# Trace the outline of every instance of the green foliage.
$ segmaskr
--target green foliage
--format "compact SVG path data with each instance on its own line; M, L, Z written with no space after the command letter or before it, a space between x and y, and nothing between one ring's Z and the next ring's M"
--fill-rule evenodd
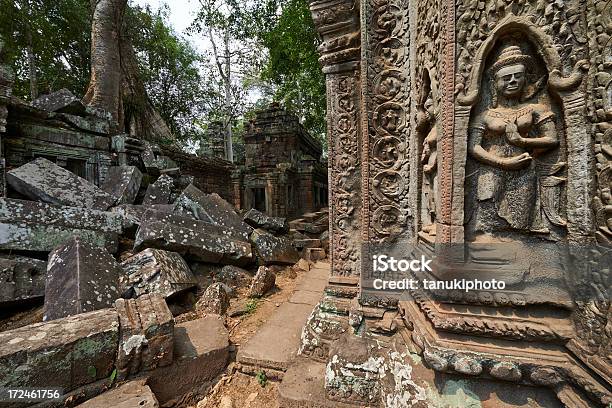
M262 370L258 372L257 371L256 378L261 387L264 388L266 385L268 380L266 375L265 371Z
M115 382L117 375L117 368L114 368L109 378L109 385L111 385Z
M0 35L5 39L6 45L5 53L8 61L12 62L16 77L16 81L13 90L15 96L28 100L30 99L30 81L27 48L31 47L36 68L39 94L43 94L66 87L79 96L83 94L89 81L90 69L90 20L89 1L85 0L0 0Z
M125 17L125 25L139 60L141 78L144 82L149 97L160 114L174 135L183 140L190 138L199 138L200 128L193 124L202 113L202 80L199 70L201 57L185 39L173 32L168 22L168 5L154 12L148 7L130 7Z
M255 312L256 311L259 304L259 299L250 299L246 304L246 312L247 314L251 314Z
M325 123L326 101L325 79L318 61L319 55L317 49L319 42L317 35L306 0L282 0L280 5L281 11L274 24L264 23L259 34L265 46L269 52L269 59L261 75L263 80L271 82L275 86L274 98L287 108L297 113L303 121L304 126L313 136L319 137L325 146L326 121Z

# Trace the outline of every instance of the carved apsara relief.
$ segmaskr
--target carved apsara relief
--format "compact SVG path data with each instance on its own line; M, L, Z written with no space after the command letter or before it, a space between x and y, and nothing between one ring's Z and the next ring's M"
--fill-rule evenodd
M564 213L565 162L563 124L558 119L559 115L553 111L551 98L543 88L547 75L546 70L536 69L543 64L536 55L532 56L521 48L527 42L519 35L511 35L499 41L497 53L490 56L481 86L483 92L482 103L476 108L469 126L468 151L473 162L469 162L466 179L466 199L469 209L465 213L472 237L479 234L508 235L516 232L542 235L549 239L557 240L563 237L566 223Z

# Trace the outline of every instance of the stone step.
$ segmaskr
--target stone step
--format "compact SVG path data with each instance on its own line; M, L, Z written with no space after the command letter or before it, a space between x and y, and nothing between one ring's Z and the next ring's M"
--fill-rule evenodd
M169 401L177 401L186 396L205 396L214 378L224 371L229 357L229 334L220 317L216 315L211 314L202 318L177 324L174 329L174 360L172 364L150 372L147 382L163 406L166 406Z
M324 386L324 382L326 369L326 364L308 359L298 358L285 373L282 381L278 389L278 400L280 408L327 408L342 407L351 408L357 406L351 404L334 401L327 399Z
M132 408L136 407L145 408L158 408L159 404L150 387L145 384L146 380L139 380L137 381L131 381L116 388L110 390L77 406L77 408L106 408L110 407L119 408Z
M330 264L315 264L312 270L302 275L296 286L296 290L288 302L281 305L271 317L245 345L238 350L237 361L244 366L241 370L251 374L260 370L274 370L276 377L281 377L297 354L300 344L302 330L314 307L318 304L328 280L329 268L324 266Z

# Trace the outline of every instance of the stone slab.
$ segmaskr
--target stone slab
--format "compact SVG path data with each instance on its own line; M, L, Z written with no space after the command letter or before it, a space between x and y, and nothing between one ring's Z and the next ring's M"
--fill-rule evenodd
M142 179L142 174L137 167L131 166L113 166L108 169L108 171L106 179L102 185L101 188L109 194L115 199L113 205L128 204L133 204L139 190Z
M220 226L226 230L228 234L242 240L248 240L252 230L235 211L234 207L217 194L206 194L191 184L181 193L175 204L175 213L180 215L192 217L196 219Z
M134 247L136 251L149 247L176 252L187 259L208 263L216 263L231 264L241 266L245 265L252 261L252 249L250 243L227 236L221 227L208 223L183 217L173 216L157 217L151 218L146 214L136 234Z
M306 248L321 248L322 246L321 240L317 239L306 238L304 239L294 239L293 243L295 247L299 249Z
M161 175L156 181L148 186L143 201L143 205L162 204L169 204L170 200L170 196L173 185L173 180L170 176L166 175Z
M78 408L159 408L159 403L144 379L137 381L131 381L108 391L77 406Z
M8 172L6 177L10 186L20 193L32 199L54 204L102 210L108 209L113 203L113 198L101 189L84 179L44 158L38 158L33 161Z
M123 379L142 371L151 370L171 364L173 359L173 339L174 321L166 302L161 296L146 294L137 299L118 299L115 304L118 314L120 323L119 344L117 359L117 379Z
M309 359L299 358L285 373L282 381L278 389L278 399L280 408L352 408L359 405L338 402L327 399L324 385L325 381L326 364Z
M128 297L138 297L147 293L155 293L167 298L188 289L195 287L197 283L188 265L178 253L148 248L120 263L123 270L119 280L122 294L130 293Z
M294 292L289 301L292 303L307 304L307 305L316 306L323 296L323 292L317 292L302 290L298 290Z
M299 349L302 330L313 309L313 305L293 303L283 303L275 311L273 315L257 332L238 353L236 360L242 364L258 367L262 369L269 368L277 370L286 370Z
M255 209L251 209L245 214L243 218L245 222L254 228L261 228L271 232L278 233L287 233L289 230L289 225L286 218L276 217L272 217Z
M174 361L172 365L158 369L151 373L148 383L162 404L190 393L203 395L216 377L224 371L229 357L229 334L220 317L215 315L210 315L203 318L177 324L174 329ZM167 381L170 377L174 381Z
M0 307L7 306L20 302L44 297L47 262L41 260L19 256L12 256L8 258L0 258Z
M50 253L48 265L45 291L44 320L47 321L104 308L111 307L119 296L118 284L120 268L114 258L103 249L77 237L74 237Z
M123 218L119 215L111 213L81 208L52 205L30 201L0 198L0 249L43 252L48 252L64 242L72 236L77 236L98 246L105 247L111 254L117 250L117 237L122 231Z
M0 333L0 387L62 387L66 391L109 377L114 368L117 350L119 326L117 312L112 308L91 312L43 323L38 323Z
M299 254L288 238L275 236L262 229L256 229L251 235L250 239L256 252L260 264L268 265L275 264L287 264L291 265L297 263L300 259Z
M31 105L36 108L51 112L61 112L76 115L86 115L86 110L85 105L73 94L68 89L62 88L62 89L46 95L41 96L33 101Z

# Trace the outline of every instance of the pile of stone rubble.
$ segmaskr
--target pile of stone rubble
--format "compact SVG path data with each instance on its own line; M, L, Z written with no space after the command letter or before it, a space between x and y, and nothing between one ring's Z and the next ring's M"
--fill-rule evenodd
M134 166L111 166L103 185L97 186L44 158L37 159L7 172L6 177L13 198L0 198L0 307L14 307L44 298L44 322L0 333L0 387L61 387L70 396L70 406L108 389L113 381L144 377L146 381L133 386L139 392L151 385L160 401L167 401L210 381L225 365L228 353L227 332L220 318L206 318L175 326L173 302L199 290L203 295L193 306L215 316L226 313L229 298L237 285L249 285L249 296L261 296L274 287L275 277L269 266L296 264L302 256L312 261L326 256L328 218L326 212L307 214L303 219L291 222L252 210L242 216L217 194L205 194L175 170L162 173L144 189L141 185L146 177ZM179 373L186 369L195 371L183 386L169 389L159 373ZM203 357L209 358L202 369Z

